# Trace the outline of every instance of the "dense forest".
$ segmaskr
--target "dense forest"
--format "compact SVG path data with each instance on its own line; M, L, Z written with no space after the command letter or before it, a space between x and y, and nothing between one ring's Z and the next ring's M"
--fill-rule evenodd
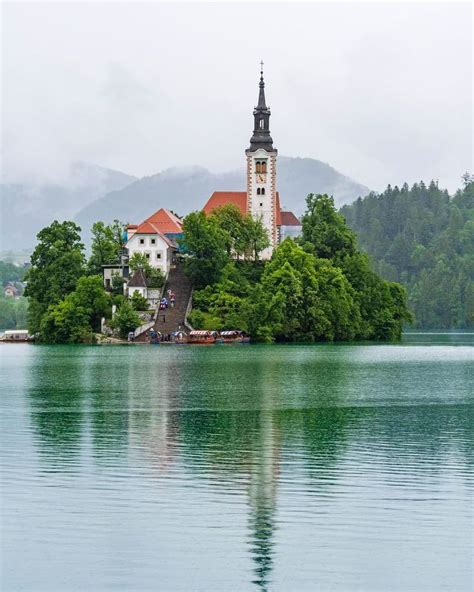
M248 216L242 217L238 209L230 205L218 209L209 217L197 211L184 219L184 245L190 257L187 261L187 271L194 281L193 309L188 319L194 327L211 330L240 328L259 341L291 341L394 340L400 338L403 324L410 319L406 304L406 291L400 284L383 280L370 267L368 257L357 249L355 233L346 225L343 218L335 209L333 199L324 194L307 196L307 209L303 219L303 236L297 241L288 238L277 247L270 261L258 261L258 253L269 244L260 222Z
M415 316L415 327L430 329L473 328L474 323L474 181L467 174L464 178L464 188L451 196L433 181L427 186L422 182L415 184L410 188L405 183L401 188L388 186L382 194L372 193L348 206L344 206L341 211L348 224L357 234L360 247L372 257L374 270L388 280L400 282L407 287L410 307Z

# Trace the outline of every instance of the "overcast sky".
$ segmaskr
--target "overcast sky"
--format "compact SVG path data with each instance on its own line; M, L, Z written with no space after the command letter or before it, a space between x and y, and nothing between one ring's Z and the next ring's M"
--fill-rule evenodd
M217 172L242 166L252 127L252 109L257 100L259 61L264 59L267 100L272 109L271 127L274 143L281 155L313 157L325 161L356 180L378 190L389 184L435 179L452 190L459 186L461 173L472 169L472 28L470 3L259 4L57 3L3 4L2 141L4 177L10 181L38 177L53 179L62 175L71 161L84 160L143 177L172 166L200 165Z

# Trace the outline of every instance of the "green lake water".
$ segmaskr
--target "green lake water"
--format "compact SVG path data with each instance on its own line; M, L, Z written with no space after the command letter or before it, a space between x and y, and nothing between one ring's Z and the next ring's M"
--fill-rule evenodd
M398 345L230 346L61 346L2 345L0 350L1 392L0 590L5 591L291 591L469 591L473 586L474 396L474 335L461 334L417 334L407 335Z

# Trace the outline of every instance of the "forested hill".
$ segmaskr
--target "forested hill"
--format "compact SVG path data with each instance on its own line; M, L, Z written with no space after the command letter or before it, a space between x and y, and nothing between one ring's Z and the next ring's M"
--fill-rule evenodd
M474 328L474 181L466 179L464 188L451 197L434 182L427 186L422 182L410 188L405 184L401 189L389 187L381 194L371 193L366 197L343 207L341 211L350 227L357 233L360 247L372 256L376 271L387 279L401 282L407 287L410 307L415 316L415 327L429 329Z

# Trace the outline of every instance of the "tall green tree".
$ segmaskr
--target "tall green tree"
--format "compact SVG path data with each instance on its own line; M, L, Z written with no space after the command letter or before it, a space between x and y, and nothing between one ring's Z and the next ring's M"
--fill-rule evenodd
M330 259L348 254L353 254L356 249L356 240L354 232L347 226L343 217L336 210L334 204L334 199L326 194L309 194L306 199L307 209L302 219L302 242L311 245L312 252L316 257Z
M92 229L92 236L91 255L88 262L88 269L90 274L102 274L102 265L115 264L120 262L121 252L124 246L123 229L123 224L116 219L112 224L107 225L100 221L93 224Z
M26 276L27 286L24 294L29 297L29 328L32 333L38 332L40 328L41 318L49 305L57 303L74 290L80 277L85 273L85 267L84 246L81 241L80 232L80 227L73 222L67 221L61 223L54 221L51 225L41 230L37 235L38 243L31 257L31 265Z
M186 271L198 288L216 282L219 278L221 272L230 259L228 251L228 233L220 227L217 218L213 216L207 216L202 212L193 212L184 218L183 224L184 237L181 243L189 257L186 261Z

